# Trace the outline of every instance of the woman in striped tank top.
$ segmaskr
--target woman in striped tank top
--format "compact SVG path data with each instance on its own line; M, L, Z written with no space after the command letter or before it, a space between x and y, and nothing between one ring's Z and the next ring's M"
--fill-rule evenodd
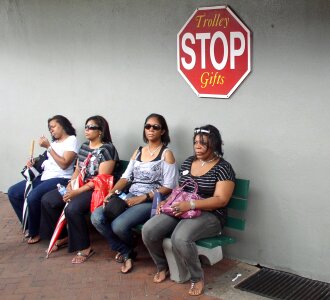
M193 179L198 185L198 193L201 199L177 203L172 204L172 208L176 213L175 217L170 216L159 212L162 202L158 209L158 215L150 220L143 226L142 235L143 240L150 253L157 267L157 272L154 277L153 282L158 283L163 282L169 274L167 261L162 246L162 240L166 237L171 236L173 252L177 259L182 260L187 269L190 274L191 285L189 291L189 295L196 296L202 294L204 287L204 280L203 273L196 246L195 241L204 238L214 236L220 232L224 224L226 217L226 207L234 190L235 174L230 164L222 158L223 153L222 148L222 140L219 130L215 127L211 125L206 125L195 129L193 139L194 155L187 158L181 166L179 185L182 186L187 179ZM199 209L203 212L199 217L192 219L180 219L180 215L190 210ZM188 184L184 189L189 192L192 192L194 188L192 184Z

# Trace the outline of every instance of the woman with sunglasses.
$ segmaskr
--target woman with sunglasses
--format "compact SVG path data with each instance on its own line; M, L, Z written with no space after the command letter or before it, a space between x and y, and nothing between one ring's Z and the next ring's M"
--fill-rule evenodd
M86 220L86 216L89 212L94 185L93 181L89 180L100 174L113 174L116 163L119 159L116 149L112 143L108 122L101 116L96 115L87 119L85 123L85 137L89 140L81 145L78 154L78 159L75 171L72 176L71 181L75 180L79 175L81 168L85 167L84 183L77 189L72 189L71 182L67 186L67 193L62 197L57 190L52 191L42 197L42 228L41 235L46 238L51 238L58 219L66 203L68 203L65 209L65 215L68 226L68 231L63 231L53 250L55 251L68 245L69 252L77 251L76 256L72 259L72 263L77 264L85 262L94 252L91 248L88 225Z
M95 210L92 214L91 219L93 224L96 228L107 240L113 250L118 252L115 258L117 262L122 263L121 272L125 274L131 271L133 267L133 260L135 256L133 241L132 230L136 225L141 224L149 219L152 205L152 199L156 190L165 195L169 194L176 185L178 172L173 154L167 147L170 141L168 126L163 116L156 114L151 114L145 119L143 134L143 139L146 144L144 147L140 147L133 153L128 166L121 178L103 201L107 202L107 198L111 196L117 190L121 191L130 183L129 192L126 199L128 207L124 212L111 222L107 220L102 207Z
M56 188L57 184L67 184L74 170L74 162L77 152L77 145L76 132L71 123L67 118L61 115L56 115L48 120L48 128L51 135L52 143L44 136L40 137L39 141L39 145L47 150L47 158L42 165L43 170L41 176L37 176L33 181L32 185L33 187L27 198L28 212L28 233L25 237L29 237L27 244L34 244L40 241L39 231L40 223L40 204L42 196L49 191ZM24 197L26 181L24 180L8 188L8 197L20 221L22 222L22 217L24 201ZM30 168L35 164L34 159L27 161L27 167Z
M142 231L142 238L149 252L157 267L157 272L152 280L156 283L160 283L164 281L169 274L168 265L162 246L162 242L165 237L171 236L171 240L174 254L177 260L181 260L190 274L191 285L189 291L189 295L196 296L202 294L204 287L204 280L203 273L196 246L195 241L199 239L218 235L224 225L227 213L226 206L230 199L235 186L235 174L230 164L222 158L223 153L222 148L222 141L220 133L212 124L195 129L193 139L194 155L187 158L182 164L180 173L179 184L181 186L185 183L187 179L193 179L198 185L198 193L202 198L199 200L176 203L172 204L172 209L176 212L175 217L160 213L163 202L158 207L157 215L144 224ZM187 211L198 209L202 210L201 216L191 219L180 219L180 215ZM191 182L183 189L191 193L195 188Z

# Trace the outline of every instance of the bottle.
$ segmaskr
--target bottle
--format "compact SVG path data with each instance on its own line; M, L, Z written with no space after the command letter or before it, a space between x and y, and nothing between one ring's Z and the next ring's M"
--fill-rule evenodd
M127 196L127 194L123 192L121 192L121 194L119 196L121 199L126 200Z
M60 194L63 196L66 194L66 187L58 183L57 186L57 188Z
M157 210L157 208L162 199L162 195L159 191L155 191L154 193L152 205L151 213L150 217L152 217L156 214Z
M116 190L115 193L117 196L123 200L126 200L127 196L127 194L118 190Z

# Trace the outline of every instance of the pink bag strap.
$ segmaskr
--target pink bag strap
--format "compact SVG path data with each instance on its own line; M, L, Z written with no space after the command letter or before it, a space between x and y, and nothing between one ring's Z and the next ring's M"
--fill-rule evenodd
M180 188L180 189L184 190L182 189L190 183L192 183L194 185L194 189L193 193L196 194L198 190L198 185L196 181L190 178L191 179L187 179Z

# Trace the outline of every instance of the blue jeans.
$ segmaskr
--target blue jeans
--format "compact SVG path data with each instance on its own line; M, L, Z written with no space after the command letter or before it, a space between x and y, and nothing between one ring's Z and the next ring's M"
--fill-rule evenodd
M42 181L40 176L33 180L32 184L33 188L29 194L27 198L28 212L28 228L30 236L35 236L39 234L40 221L41 209L41 199L44 194L56 188L57 184L67 185L68 179L62 178L54 178ZM26 184L26 180L24 180L10 187L8 191L8 197L15 212L20 221L22 222L22 217L24 201L24 193Z
M128 258L133 250L133 243L132 228L147 221L150 217L152 202L145 202L130 207L124 212L119 216L111 223L107 220L103 213L103 207L96 208L91 216L92 223L99 232L106 238L112 249L112 250L120 252L124 257Z

